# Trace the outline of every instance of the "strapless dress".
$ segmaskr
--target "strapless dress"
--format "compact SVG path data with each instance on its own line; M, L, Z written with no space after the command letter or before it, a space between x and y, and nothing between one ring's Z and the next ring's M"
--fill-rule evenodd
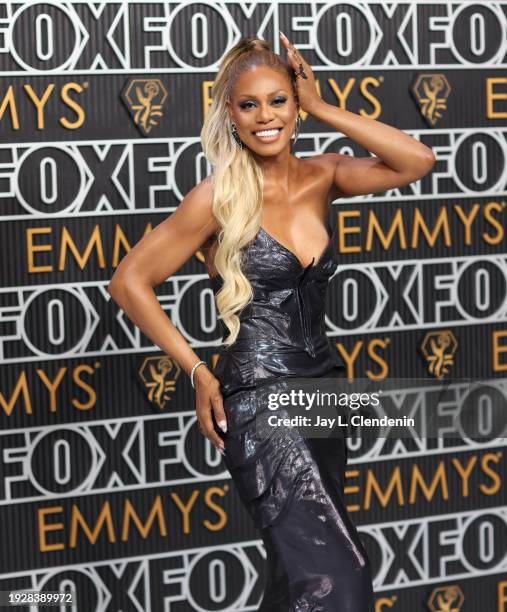
M224 461L241 500L261 535L266 552L266 582L259 612L373 612L373 591L370 561L359 535L348 514L344 499L344 479L347 457L346 434L336 437L305 437L294 427L271 427L269 435L259 435L260 423L265 424L268 412L264 402L259 402L259 390L293 378L313 379L345 376L345 367L325 332L325 307L329 282L338 265L334 250L335 230L331 232L328 218L329 243L317 260L304 267L294 253L261 228L256 237L242 252L242 269L252 285L253 299L239 315L241 323L239 334L233 346L220 348L214 374L220 382L227 422L225 435L215 424L215 430L225 442ZM219 275L210 279L215 296L223 282ZM227 331L223 323L219 321L223 337Z

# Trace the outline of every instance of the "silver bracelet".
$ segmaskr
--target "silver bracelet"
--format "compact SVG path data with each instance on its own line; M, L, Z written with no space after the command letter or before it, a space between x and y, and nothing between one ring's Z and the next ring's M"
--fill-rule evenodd
M195 388L194 383L194 373L197 368L198 367L203 364L206 365L207 365L205 361L201 360L194 364L194 365L191 371L190 378L192 387Z

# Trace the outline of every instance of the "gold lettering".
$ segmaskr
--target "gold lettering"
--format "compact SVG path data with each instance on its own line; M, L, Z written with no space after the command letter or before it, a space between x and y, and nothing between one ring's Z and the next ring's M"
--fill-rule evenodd
M44 129L44 107L52 92L55 86L53 83L48 85L44 92L43 97L39 98L33 89L30 84L25 84L23 87L25 91L33 103L36 108L37 112L37 129L42 130Z
M123 524L122 526L121 541L128 541L130 520L131 518L142 538L146 539L156 516L158 521L159 533L163 536L167 536L167 532L160 495L157 495L145 524L143 525L137 513L129 500L125 500L124 507Z
M442 492L442 496L445 500L449 499L449 494L447 480L443 463L440 461L429 488L428 487L419 469L419 466L414 464L412 467L412 476L409 497L409 503L416 503L416 491L418 483L427 501L431 501L433 498L439 482L441 483Z
M204 494L204 502L209 508L215 511L219 519L217 522L213 523L207 519L203 519L203 525L211 531L217 531L223 529L227 523L227 516L223 508L213 501L213 496L217 495L223 498L226 494L223 488L215 486L212 486L207 489Z
M452 462L456 470L460 476L462 481L462 497L468 497L469 493L469 478L472 470L477 461L477 456L474 455L470 457L466 468L463 467L458 457L452 458Z
M405 232L403 222L402 211L398 208L391 223L387 236L385 235L373 210L369 210L369 216L365 248L368 252L372 250L373 232L380 239L383 249L387 251L394 237L396 231L398 232L399 246L402 250L407 248Z
M34 253L39 252L51 252L53 247L49 244L33 244L33 236L40 234L51 234L51 227L40 227L36 228L30 228L26 230L27 236L27 251L28 271L31 273L36 273L49 272L53 271L53 265L41 266L35 266L34 261Z
M390 476L388 485L385 494L382 490L371 469L368 469L366 475L365 492L364 509L369 509L371 505L372 491L374 491L382 506L386 507L394 490L396 490L396 498L399 506L404 505L404 499L402 487L400 468L396 466Z
M360 473L356 468L352 470L346 470L345 475L345 480L348 484L344 488L344 494L347 495L352 494L356 494L360 492L360 487L357 485L350 485L352 478L358 478ZM360 504L356 503L357 504L347 505L347 510L350 512L355 512L360 510Z
M10 114L11 118L12 128L18 131L19 127L19 122L13 89L12 84L8 88L7 92L2 101L0 107L0 119L2 118L5 112L7 107L9 107Z
M72 110L76 113L76 119L73 123L63 116L60 118L60 123L67 129L77 129L82 126L85 120L85 114L83 108L74 100L69 95L69 91L76 91L80 94L83 90L83 87L77 83L72 82L64 85L61 90L60 95L63 102Z
M74 398L71 400L72 405L79 410L88 410L94 407L97 401L97 396L95 390L81 379L80 375L84 372L92 375L95 371L95 369L86 364L82 364L74 369L72 373L72 378L76 385L85 391L87 391L89 396L89 400L87 403L83 403Z
M109 542L116 542L113 525L109 501L106 501L103 506L98 518L93 533L90 529L79 509L78 509L76 505L72 505L70 534L69 541L69 547L74 548L77 546L77 530L78 524L80 525L89 542L94 544L96 541L104 523L106 524L108 539Z
M206 117L210 107L212 103L212 94L211 96L213 85L213 81L204 80L206 81L202 81L201 87L202 91L201 97L203 106L202 113L203 117Z
M63 512L63 506L55 506L51 507L38 508L37 512L39 537L39 550L42 552L47 552L64 549L64 545L63 542L59 542L52 544L48 544L46 540L46 533L52 531L57 531L62 530L64 526L63 523L56 523L46 524L45 519L46 515Z
M54 381L51 381L44 371L41 369L37 369L36 371L39 377L49 392L50 402L50 412L57 412L56 392L67 370L65 367L61 367L58 372Z
M58 267L59 270L64 270L65 268L67 248L71 251L80 268L83 269L91 255L93 249L95 248L97 252L98 262L98 268L105 268L106 264L104 254L100 233L100 229L98 225L96 225L91 235L83 255L80 254L66 227L62 228L62 236L60 248L60 253Z
M384 607L393 608L394 604L394 600L390 598L385 597L381 597L381 598L375 601L375 612L382 612L384 608Z
M471 226L480 208L480 204L475 204L472 208L468 216L466 214L463 210L460 205L454 205L453 207L460 220L461 220L465 229L465 234L464 245L471 245Z
M495 91L494 87L498 84L503 85L507 84L507 77L490 77L486 79L486 115L488 119L507 119L507 111L497 111L494 107L494 102L497 100L507 100L507 92L504 91L500 92Z
M497 612L505 612L507 608L507 581L500 581L497 585Z
M199 494L198 490L194 490L187 505L184 504L178 494L171 492L171 497L175 503L182 513L183 517L183 533L187 534L190 532L189 517L190 512L196 501Z
M333 78L328 79L328 82L338 101L338 107L342 109L346 109L346 102L354 86L356 78L352 77L347 80L344 90L342 91L339 86Z
M345 234L356 234L361 232L361 228L358 226L347 227L345 224L345 219L349 217L360 217L360 211L356 210L351 210L347 211L338 211L338 227L339 249L340 253L356 253L361 251L360 246L345 246Z
M371 103L373 107L373 111L368 113L361 108L358 112L360 115L368 117L372 119L376 119L380 116L382 109L381 105L378 99L368 90L368 86L371 85L377 87L381 86L379 80L371 76L363 78L360 82L359 88L360 92L364 97L367 100Z
M2 392L0 392L0 405L7 416L10 416L13 410L19 396L22 395L25 407L25 412L28 414L32 414L31 401L25 372L21 372L13 392L9 400L5 398Z
M345 363L347 368L347 378L353 378L354 363L362 347L363 343L362 341L357 341L354 345L353 351L350 355L345 348L340 342L336 344L337 349Z
M497 245L503 240L504 236L504 230L502 222L492 216L492 211L495 210L499 212L503 211L504 207L501 203L497 202L490 202L485 206L484 215L487 222L494 226L497 230L496 237L492 237L484 231L482 235L485 242L491 245Z
M438 234L443 227L444 240L445 246L451 246L451 240L448 221L447 212L446 208L442 207L439 214L432 234L430 234L428 227L423 218L419 209L415 207L414 220L414 224L412 230L411 248L418 248L418 234L420 228L429 246L433 247L436 241Z
M372 339L367 346L367 352L373 361L381 366L380 372L374 374L372 370L368 369L367 368L366 373L370 379L375 380L383 380L388 376L389 372L388 363L381 356L376 353L374 349L378 347L382 349L387 349L387 344L384 340L380 339Z
M487 453L481 457L481 462L480 462L483 472L489 476L494 483L489 486L482 484L479 485L480 490L486 495L495 495L501 488L501 478L489 465L490 462L499 463L503 454L501 453Z
M500 372L507 371L507 360L502 362L500 360L500 356L507 352L507 343L503 343L502 341L507 338L507 331L492 331L492 354L493 368L492 368L494 372Z

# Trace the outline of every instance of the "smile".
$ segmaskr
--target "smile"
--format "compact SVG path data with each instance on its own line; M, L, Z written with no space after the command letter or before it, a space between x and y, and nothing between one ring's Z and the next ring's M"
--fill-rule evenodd
M274 141L278 139L282 128L274 128L276 129L264 130L260 130L253 133L258 139L265 142L269 142Z

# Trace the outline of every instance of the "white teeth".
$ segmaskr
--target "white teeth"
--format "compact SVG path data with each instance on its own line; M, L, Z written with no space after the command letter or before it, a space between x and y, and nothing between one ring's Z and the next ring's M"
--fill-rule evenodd
M256 135L261 136L273 136L277 134L280 130L278 129L274 129L272 130L268 130L255 132Z

